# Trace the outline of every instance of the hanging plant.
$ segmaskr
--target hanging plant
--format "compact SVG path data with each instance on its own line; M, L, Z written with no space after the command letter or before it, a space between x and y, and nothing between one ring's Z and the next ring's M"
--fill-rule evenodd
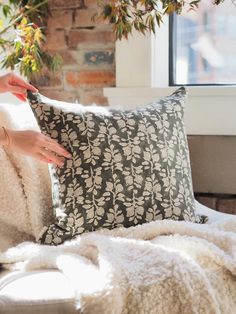
M180 14L185 6L190 10L194 10L197 9L199 4L200 4L201 0L194 0L190 1L180 0L98 0L98 4L101 10L97 17L102 19L112 24L117 39L120 39L124 37L127 38L130 33L134 30L136 30L141 33L145 34L151 31L151 32L155 33L157 24L159 27L162 22L164 15L168 15L174 13ZM213 4L218 5L225 0L213 0ZM235 0L231 1L235 3Z
M45 33L46 20L49 14L48 0L41 1L37 0L25 0L21 1L17 0L9 0L8 2L0 3L0 9L4 18L0 22L1 29L0 32L0 46L3 56L7 50L7 54L3 57L2 66L10 70L19 69L20 73L29 79L33 79L36 75L41 73L42 69L46 68L50 71L54 71L59 68L62 59L57 55L53 56L46 52L44 48L44 44L46 40ZM4 28L4 22L8 21L8 24Z

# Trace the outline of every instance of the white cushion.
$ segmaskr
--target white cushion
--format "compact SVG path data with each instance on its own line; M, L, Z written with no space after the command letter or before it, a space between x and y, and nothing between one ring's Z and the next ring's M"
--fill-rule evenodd
M2 271L0 274L0 314L69 314L80 313L75 309L74 300L74 294L73 289L68 280L61 272L55 270L47 271L39 270L41 271L21 272L16 272ZM211 209L197 202L196 203L196 213L208 215L209 219L208 223L215 222L234 215L232 215L221 213Z

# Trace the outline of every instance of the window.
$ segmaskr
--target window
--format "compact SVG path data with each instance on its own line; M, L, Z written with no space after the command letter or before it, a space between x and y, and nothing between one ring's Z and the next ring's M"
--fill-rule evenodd
M170 48L169 52L170 60L170 71L169 75L170 85L213 85L236 84L236 16L236 6L230 1L226 1L218 6L213 6L209 0L203 0L196 11L183 12L181 16L172 16L170 20Z

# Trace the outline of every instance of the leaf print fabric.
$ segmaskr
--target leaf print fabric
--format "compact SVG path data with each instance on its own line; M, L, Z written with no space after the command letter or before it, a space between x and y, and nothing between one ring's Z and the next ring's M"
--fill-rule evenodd
M94 106L86 107L76 104L53 102L39 94L33 94L29 92L28 97L34 114L43 133L48 135L59 142L72 154L72 158L67 160L62 168L51 166L52 189L56 219L55 223L45 228L39 240L41 243L57 245L82 233L104 228L112 229L121 226L128 227L160 219L184 220L200 223L205 223L207 217L195 215L194 200L187 142L183 121L186 92L184 88L180 88L175 93L156 102L152 102L145 107L134 110L111 110Z

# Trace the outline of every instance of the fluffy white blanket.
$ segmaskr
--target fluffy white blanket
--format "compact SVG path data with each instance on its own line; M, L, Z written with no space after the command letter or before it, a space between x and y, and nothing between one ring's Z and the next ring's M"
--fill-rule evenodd
M43 246L27 242L9 250L0 256L0 262L7 263L16 263L14 268L22 268L28 270L56 268L63 272L74 286L77 307L82 309L82 313L116 314L120 313L147 314L157 313L164 314L190 314L194 313L215 314L223 314L236 313L236 218L232 218L207 225L200 225L188 222L164 221L159 221L127 229L105 230L83 235L74 240L57 247Z
M24 155L17 154L10 150L0 146L0 251L23 241L36 239L44 225L51 221L53 217L51 195L51 186L48 169L46 164ZM26 103L17 105L7 104L0 104L0 126L4 126L8 128L20 130L38 130L36 122L30 108Z

